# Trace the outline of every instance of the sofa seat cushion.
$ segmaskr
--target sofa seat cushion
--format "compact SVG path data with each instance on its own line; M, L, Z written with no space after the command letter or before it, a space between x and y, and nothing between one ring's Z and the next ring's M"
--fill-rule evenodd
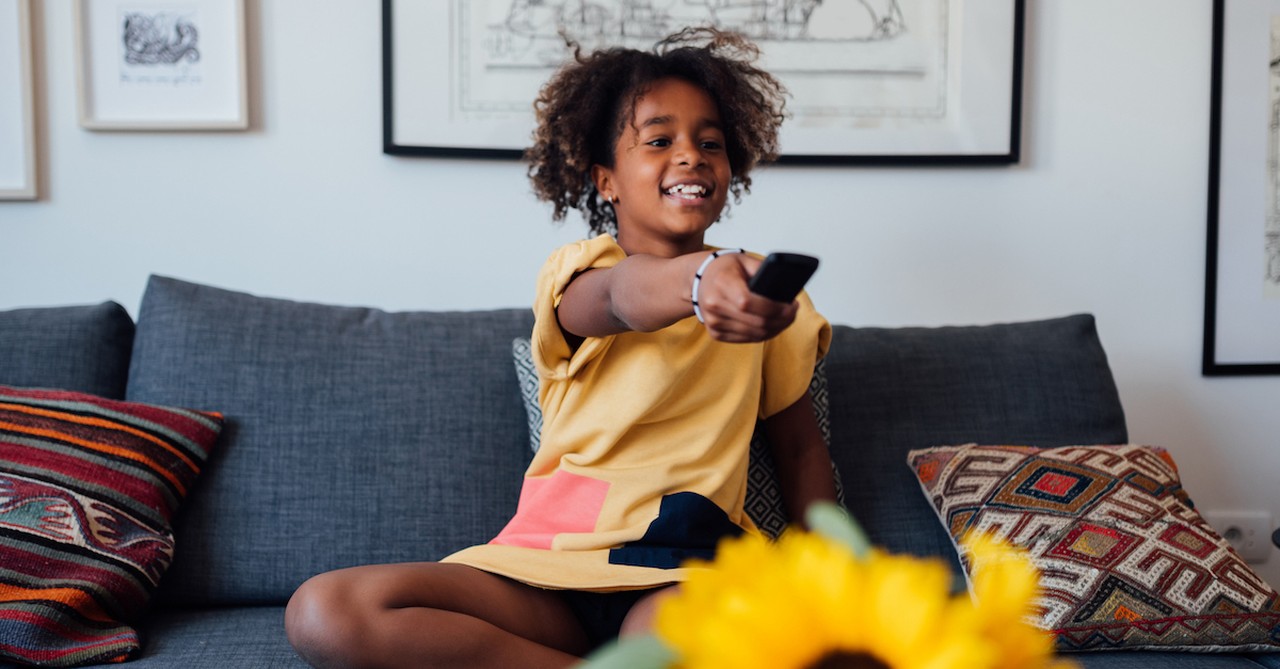
M146 626L143 651L137 659L125 664L93 665L93 669L124 666L133 669L223 669L229 667L252 669L305 669L309 666L295 654L288 642L284 630L284 607L267 606L158 611ZM1192 653L1136 652L1115 651L1064 655L1084 669L1280 669L1280 656L1205 655ZM18 665L0 663L1 669L18 669Z
M479 312L388 312L266 298L153 276L142 301L128 391L131 400L160 398L189 405L218 407L228 419L224 438L176 528L180 551L161 591L170 604L207 605L284 604L302 581L318 573L356 564L433 560L496 535L514 511L524 470L530 459L522 406L510 357L510 340L531 330L532 314L528 309Z
M156 613L146 627L145 643L139 659L126 666L138 669L152 669L162 667L181 667L185 669L225 669L229 667L266 669L304 668L308 666L291 648L284 630L284 607L264 606L202 609L198 610L164 610Z
M245 607L161 612L148 624L143 653L136 659L124 665L133 669L224 669L228 666L248 669L305 669L309 666L296 655L288 643L283 627L284 607ZM1191 653L1115 651L1064 655L1083 669L1280 669L1280 656L1207 655ZM123 666L118 664L94 665L94 669ZM2 669L18 669L18 665L0 663Z
M133 669L305 669L309 666L296 655L287 640L284 629L284 607L244 607L182 610L161 610L152 615L146 626L142 651L136 659L124 664L91 665L100 669L123 666ZM0 664L5 669L18 666Z
M1108 652L1063 654L1059 656L1077 663L1082 669L1252 669L1271 668L1279 665L1267 664L1268 656L1247 656L1243 655L1161 652L1110 651Z
M97 305L19 309L0 311L0 385L51 388L83 392L113 399L123 399L135 328L132 320L123 307L113 302L105 302Z

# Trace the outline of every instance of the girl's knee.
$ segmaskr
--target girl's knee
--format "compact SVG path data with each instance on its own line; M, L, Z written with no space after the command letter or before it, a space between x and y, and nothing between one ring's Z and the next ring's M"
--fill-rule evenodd
M346 579L339 573L328 573L313 577L302 584L290 599L285 612L285 627L288 640L301 657L316 667L352 666L348 659L361 657L360 640L365 636L361 629L366 618L355 609L356 603L350 595L352 591Z

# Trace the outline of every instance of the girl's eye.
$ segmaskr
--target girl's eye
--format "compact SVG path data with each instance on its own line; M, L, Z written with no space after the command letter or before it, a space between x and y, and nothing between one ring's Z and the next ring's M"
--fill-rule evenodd
M705 149L712 150L718 150L722 148L721 142L714 140L705 140L701 142L701 146Z
M665 147L670 145L671 141L666 138L656 138L654 139L650 140L646 143L656 147Z

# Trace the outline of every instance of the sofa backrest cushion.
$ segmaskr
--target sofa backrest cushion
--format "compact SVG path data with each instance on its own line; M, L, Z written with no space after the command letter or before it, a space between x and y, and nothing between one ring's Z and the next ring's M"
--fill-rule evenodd
M125 309L114 301L94 305L33 308L0 311L0 385L35 387L82 392L112 399L123 399L135 329L133 321Z
M270 299L153 276L142 300L128 392L130 400L216 408L227 417L223 437L177 523L176 559L160 588L170 604L283 603L304 579L321 572L362 563L431 560L495 536L515 509L522 474L530 458L525 420L509 350L513 336L529 334L533 318L529 309L458 313L398 313Z
M1119 444L1128 441L1123 409L1092 316L1077 315L1043 321L962 327L888 329L836 327L827 363L832 421L832 451L843 480L847 506L877 543L892 551L949 557L956 574L960 573L955 551L906 461L908 450L969 443L1037 445L1047 447L1075 444Z

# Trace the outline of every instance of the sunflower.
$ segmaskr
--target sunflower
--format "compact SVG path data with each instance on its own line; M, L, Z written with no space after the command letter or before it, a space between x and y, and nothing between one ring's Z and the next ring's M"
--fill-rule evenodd
M1026 623L1037 591L1038 575L1028 559L1005 544L985 537L975 537L964 545L973 566L974 599L950 594L951 573L944 561L896 555L869 548L855 524L833 505L810 514L810 523L818 532L790 531L775 543L755 534L723 542L713 563L700 562L677 594L661 602L655 622L656 639L632 644L645 647L650 662L625 661L627 653L615 654L616 664L588 662L589 667L677 667L681 669L1035 669L1065 669L1074 665L1054 659L1052 636Z
M781 669L836 665L838 655L857 657L867 667L979 667L991 664L990 647L959 631L970 623L956 618L965 614L947 594L951 576L945 564L873 551L865 560L857 560L849 549L812 533L790 533L774 544L755 535L723 544L712 568L696 572L682 587L679 594L664 601L657 614L656 633L674 651L684 669L768 667Z

